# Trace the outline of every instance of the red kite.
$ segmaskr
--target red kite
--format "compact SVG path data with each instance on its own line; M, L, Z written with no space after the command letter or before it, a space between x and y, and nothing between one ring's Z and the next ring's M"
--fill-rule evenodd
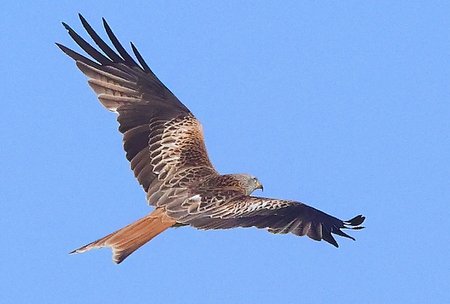
M140 247L162 232L171 227L190 226L200 229L224 229L238 227L254 227L266 229L270 232L278 234L292 233L299 236L306 235L314 240L322 240L339 247L332 234L354 239L340 229L361 229L365 216L359 215L347 221L341 220L300 202L252 196L252 191L264 188L256 177L246 174L230 174L222 175L215 170L208 157L204 141L201 124L184 104L156 77L134 45L130 43L137 62L131 57L120 43L105 20L102 21L107 34L115 50L105 43L80 14L81 23L100 51L87 42L65 23L62 23L72 38L91 58L86 57L58 43L58 47L75 61L77 66L88 78L88 82L104 107L118 115L119 130L123 135L123 145L135 176L147 194L147 202L156 208L150 214L123 228L94 242L73 251L73 253L81 253L94 248L111 247L113 252L113 261L119 263Z

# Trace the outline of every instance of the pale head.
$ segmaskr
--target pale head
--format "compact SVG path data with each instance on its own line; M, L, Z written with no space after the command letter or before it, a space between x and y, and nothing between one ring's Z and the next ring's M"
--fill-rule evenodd
M250 195L251 193L257 189L259 189L263 190L263 186L258 179L254 176L247 174L235 174L231 175L239 182L241 188L243 188L246 195Z

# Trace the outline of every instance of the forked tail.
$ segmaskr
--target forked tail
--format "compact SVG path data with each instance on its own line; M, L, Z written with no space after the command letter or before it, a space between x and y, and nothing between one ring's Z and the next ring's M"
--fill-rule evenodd
M162 232L176 224L176 221L168 216L166 214L163 209L155 209L153 212L129 225L114 232L98 240L72 251L71 253L83 253L95 248L110 247L113 252L113 261L118 264L122 262L127 257L136 250Z

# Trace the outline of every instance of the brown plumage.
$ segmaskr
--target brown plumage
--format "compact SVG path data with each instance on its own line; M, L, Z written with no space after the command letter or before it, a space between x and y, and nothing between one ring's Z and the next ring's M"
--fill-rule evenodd
M301 236L306 235L315 240L324 240L337 247L333 234L353 239L340 229L360 229L365 218L360 215L348 221L343 221L302 203L284 200L256 197L250 195L255 189L262 189L261 183L253 176L246 174L236 174L220 175L214 168L209 160L204 142L201 124L194 116L156 76L145 62L135 46L130 44L138 63L124 49L104 19L103 23L107 34L115 50L106 44L91 27L80 14L80 19L86 31L103 53L94 48L67 25L63 23L69 34L92 60L58 43L58 47L75 61L77 66L88 78L88 82L104 107L118 115L119 130L123 135L123 145L135 176L147 194L148 203L156 208L151 214L105 237L73 251L79 253L101 247L111 247L113 251L113 261L119 263L141 246L163 231L173 226L187 225L201 229L217 229L239 227L252 227L263 228L273 233L291 233Z

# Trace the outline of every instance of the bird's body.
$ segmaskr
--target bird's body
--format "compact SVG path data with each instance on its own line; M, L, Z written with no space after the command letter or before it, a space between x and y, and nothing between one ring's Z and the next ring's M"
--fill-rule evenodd
M346 222L299 202L250 196L255 189L262 189L262 185L257 178L247 174L233 174L221 175L214 168L209 159L204 142L201 124L195 117L153 73L132 43L132 48L139 64L130 56L119 42L105 21L104 25L109 38L116 50L109 47L80 15L83 26L103 53L93 47L71 29L68 25L64 24L70 35L77 43L94 61L62 45L57 44L65 53L75 60L78 67L88 78L88 82L105 108L118 114L119 130L123 135L123 142L126 156L137 179L147 194L147 202L156 208L153 212L141 219L109 235L74 251L78 253L100 247L111 247L114 253L113 260L119 263L141 246L166 229L175 226L186 225L201 229L217 229L239 227L252 227L263 228L274 233L292 233L300 236L306 235L315 240L324 240L338 247L337 243L331 234L352 238L340 229L359 229L365 218L360 215Z

